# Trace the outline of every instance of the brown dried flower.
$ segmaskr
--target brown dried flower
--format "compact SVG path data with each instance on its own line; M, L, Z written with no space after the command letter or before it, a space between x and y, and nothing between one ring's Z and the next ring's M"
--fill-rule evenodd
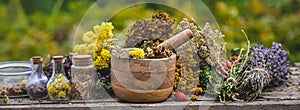
M131 29L129 29L127 34L125 35L127 36L126 45L125 47L133 47L136 43L141 41L146 38L157 39L165 40L175 35L175 30L174 25L175 21L174 19L172 20L170 19L168 14L163 12L159 12L159 13L152 16L152 19L137 20L135 24L134 23Z

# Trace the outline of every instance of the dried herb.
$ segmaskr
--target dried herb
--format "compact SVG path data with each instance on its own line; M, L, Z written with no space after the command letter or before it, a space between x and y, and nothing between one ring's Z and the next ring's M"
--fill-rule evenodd
M39 84L35 85L37 84L31 84L33 85L28 85L27 90L28 95L33 99L41 99L46 98L48 94L46 85Z
M127 38L125 47L134 47L135 44L147 38L154 39L158 39L165 40L171 37L176 34L174 26L175 20L170 19L168 14L164 12L160 12L157 14L153 15L151 19L147 19L141 20L136 21L128 31L126 35Z
M6 95L4 95L4 97L0 99L0 104L7 104L9 100L9 97Z
M74 99L88 99L93 98L95 86L95 75L97 74L93 74L92 71L86 70L87 71L82 70L84 71L78 71L77 69L76 73L72 73L74 74L73 79L72 85L74 88L72 92L73 93L72 95Z
M187 58L192 61L196 61L196 63L192 64L191 62L187 62L188 66L184 66L182 70L193 70L191 71L186 71L187 73L185 74L194 74L198 74L196 78L198 78L197 86L195 86L199 89L200 87L204 92L199 93L195 92L192 98L194 99L199 95L204 94L208 88L208 86L212 85L214 85L209 83L215 81L211 81L211 73L216 73L214 69L212 68L216 68L216 67L221 55L224 53L225 49L225 44L217 45L217 39L225 37L222 33L217 30L213 30L209 24L208 23L204 26L203 30L195 24L194 25L195 20L193 18L191 23L187 18L184 18L180 23L178 27L177 28L178 31L181 31L185 29L189 29L192 30L193 34L195 37L185 44L183 46L187 45L188 48L184 48L179 49L178 53L186 53L185 49L186 50L192 50L192 52L187 52L191 55ZM221 78L213 78L218 80ZM196 52L196 55L193 53L194 52ZM197 65L197 67L194 66ZM188 46L191 45L193 46ZM194 75L193 76L195 79Z
M168 48L164 47L166 46L159 47L161 46L157 46L163 42L163 40L157 39L153 39L147 38L138 43L133 47L138 48L143 49L145 58L166 58L171 56L173 52L175 52L173 48L172 50Z
M178 53L180 55L179 59L181 64L180 65L182 69L182 75L180 76L176 76L176 77L179 81L176 91L181 92L185 94L190 97L191 97L192 100L197 100L199 95L202 94L203 90L203 89L200 85L199 87L199 83L201 79L198 78L199 72L198 68L197 67L198 65L197 58L194 57L198 55L193 51L195 50L193 46L191 44L189 40L188 42L184 44L175 50L179 50ZM179 51L181 50L186 50L184 51Z
M288 52L283 49L281 44L279 43L273 42L271 48L266 48L262 45L260 44L251 47L251 54L252 56L250 60L250 64L249 65L250 69L261 68L266 70L270 75L271 80L269 86L272 87L277 86L281 84L286 80L287 80L287 76L289 72L290 63L288 59Z
M245 77L241 83L237 85L236 91L239 93L238 98L247 101L252 101L258 97L262 92L263 88L268 85L270 81L269 74L263 69L251 69L251 70L246 72L245 75Z
M245 53L245 49L241 48L242 49L234 49L234 51L232 51L232 55L236 56L237 54L238 59L236 60L230 60L232 61L232 65L231 67L227 67L227 70L223 69L226 71L221 72L224 78L225 78L225 82L222 84L220 89L218 93L218 97L220 102L224 102L228 100L241 100L237 98L239 97L238 94L243 92L240 90L245 90L243 89L238 89L237 91L237 85L246 86L240 84L241 82L246 83L243 81L249 81L244 79L248 77L249 76L245 75L248 65L250 49L250 41L249 41L247 36L243 30L242 31L244 34L247 41L247 50ZM250 96L251 98L251 94L246 94L244 98L247 99L245 98L249 99ZM223 67L222 66L222 64L219 64L220 68L224 68L227 66L223 64ZM258 83L256 82L249 82L252 83ZM264 88L262 87L257 87L260 88ZM255 80L250 80L253 81ZM246 85L249 86L251 85Z
M0 95L14 96L27 94L26 89L26 84L27 80L23 80L22 82L18 83L16 83L11 87L2 86L2 89L0 91Z
M65 100L71 93L71 88L69 82L67 82L63 74L58 74L58 77L53 78L53 82L48 83L47 90L48 90L48 94L51 100L59 101L60 100Z

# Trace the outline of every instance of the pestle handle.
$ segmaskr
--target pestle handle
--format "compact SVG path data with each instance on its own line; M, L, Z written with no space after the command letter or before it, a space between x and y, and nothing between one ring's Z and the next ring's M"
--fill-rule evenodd
M177 48L181 45L188 41L189 40L194 37L193 32L189 29L187 29L177 34L170 38L158 45L158 47L162 46L166 46L166 48L172 48L176 49Z

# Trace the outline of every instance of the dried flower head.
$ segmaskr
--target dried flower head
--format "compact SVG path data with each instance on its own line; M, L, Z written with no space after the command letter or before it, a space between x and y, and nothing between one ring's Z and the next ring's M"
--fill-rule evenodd
M152 16L152 19L148 19L140 20L136 21L128 31L126 35L127 36L126 45L125 47L132 47L142 40L147 38L154 39L158 39L165 40L175 35L175 31L174 26L175 20L172 20L170 19L168 14L163 12L159 12L159 13Z

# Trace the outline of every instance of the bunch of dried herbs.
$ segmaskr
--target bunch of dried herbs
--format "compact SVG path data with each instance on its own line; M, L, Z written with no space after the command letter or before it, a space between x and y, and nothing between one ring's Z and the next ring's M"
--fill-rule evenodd
M23 81L13 84L13 85L12 87L2 86L2 88L0 88L0 95L5 96L5 95L10 96L14 96L23 95L27 93L26 90L26 84L27 80L21 80Z
M287 76L289 72L290 63L288 59L288 52L283 49L281 44L279 43L273 42L271 48L267 48L260 44L251 47L251 58L249 64L250 69L261 68L266 70L270 75L270 83L269 87L275 87L281 84L286 80L287 80Z
M288 52L282 49L281 44L273 43L272 49L265 48L261 45L251 47L247 36L243 30L242 30L247 40L247 50L241 48L237 48L232 50L232 56L229 60L228 64L230 64L230 66L227 65L223 68L228 67L227 72L229 76L225 77L225 81L219 89L218 93L218 97L219 101L224 102L230 100L237 100L252 101L256 99L262 92L264 88L271 84L272 80L276 82L283 81L288 73L289 63L287 56L288 56Z
M165 47L166 46L159 47L161 46L157 46L163 42L163 40L157 39L153 39L147 38L138 43L133 47L138 48L139 48L143 50L144 52L145 58L166 58L171 56L174 51L175 53L174 49L170 49Z
M207 91L208 87L209 86L216 85L220 85L213 82L221 82L223 79L219 77L211 77L212 75L215 76L220 76L217 74L213 74L216 73L216 68L219 60L222 53L225 53L225 47L223 43L219 45L217 42L217 40L224 37L222 33L217 30L213 30L209 24L208 23L204 26L203 30L195 24L194 25L195 20L191 18L191 22L186 18L184 18L180 23L178 27L177 26L177 30L181 31L185 29L191 29L195 37L193 38L188 42L181 47L183 47L189 50L192 50L192 53L190 53L188 59L194 60L195 62L194 64L190 64L191 62L187 63L187 66L183 66L183 70L193 70L186 73L192 75L193 74L197 73L197 77L192 77L197 79L197 83L195 87L200 88L205 91L203 92L204 91L198 92L198 91L193 94L194 95L199 96L197 95L202 95ZM186 51L178 51L178 53L186 53ZM196 97L192 97L192 100L196 100ZM182 79L188 81L190 81L187 79ZM212 81L212 79L216 80L217 81ZM185 86L181 87L185 89ZM183 49L178 49L181 50L185 50Z

